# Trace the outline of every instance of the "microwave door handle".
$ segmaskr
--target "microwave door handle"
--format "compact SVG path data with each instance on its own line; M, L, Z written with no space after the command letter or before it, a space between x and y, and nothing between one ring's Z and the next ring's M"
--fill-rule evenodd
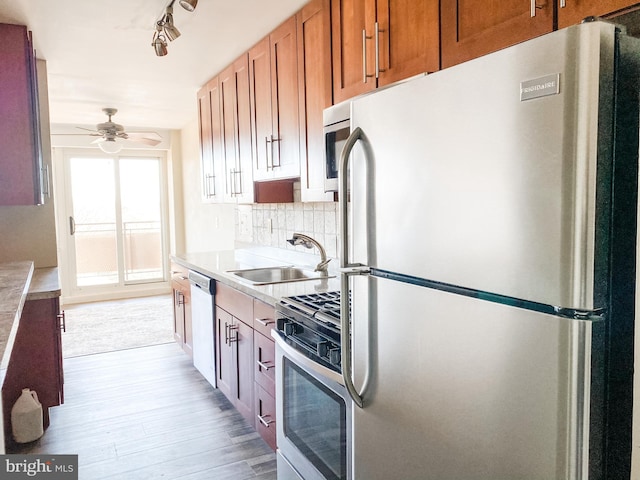
M349 280L350 275L367 273L367 267L359 264L352 264L348 257L349 248L348 225L348 206L347 197L348 181L347 174L350 155L357 141L364 139L362 130L357 126L348 138L341 153L338 175L339 179L340 235L341 239L340 248L340 261L341 283L340 297L341 311L341 351L342 373L345 387L353 401L360 408L364 408L361 393L357 391L352 379L352 366L351 361L352 353L351 342Z

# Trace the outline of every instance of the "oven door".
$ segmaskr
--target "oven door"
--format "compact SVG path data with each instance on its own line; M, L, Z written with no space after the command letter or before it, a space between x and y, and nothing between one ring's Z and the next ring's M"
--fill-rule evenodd
M311 360L288 345L278 332L274 330L272 334L276 341L276 397L278 460L278 480L301 478L305 480L348 480L352 479L351 468L351 434L352 428L351 401L342 383L341 375Z

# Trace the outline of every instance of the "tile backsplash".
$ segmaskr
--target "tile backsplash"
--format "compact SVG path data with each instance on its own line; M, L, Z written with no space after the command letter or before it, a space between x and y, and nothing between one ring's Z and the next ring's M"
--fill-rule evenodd
M260 245L309 252L306 248L299 246L293 247L286 240L292 238L293 233L301 233L312 237L323 245L329 257L337 258L338 244L338 204L334 202L302 203L237 205L235 220L236 239L241 242L245 242Z

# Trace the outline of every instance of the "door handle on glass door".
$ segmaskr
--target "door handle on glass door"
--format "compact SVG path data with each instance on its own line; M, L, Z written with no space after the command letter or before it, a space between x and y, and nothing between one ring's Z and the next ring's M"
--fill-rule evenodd
M73 216L70 216L69 219L69 224L70 234L71 236L75 235L76 229L76 225Z

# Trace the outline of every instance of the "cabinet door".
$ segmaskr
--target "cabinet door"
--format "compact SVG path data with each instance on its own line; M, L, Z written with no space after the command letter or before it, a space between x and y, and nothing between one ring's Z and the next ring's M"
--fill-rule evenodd
M20 25L0 24L0 100L0 146L0 205L31 205L43 203L41 192L41 177L42 159L40 147L39 115L37 99L37 84L34 55L30 34L25 27Z
M206 84L198 93L199 134L200 138L202 185L202 197L204 202L217 202L222 200L224 188L222 165L222 154L220 106L219 78L215 77Z
M225 169L225 200L242 203L253 203L253 192L251 138L251 127L248 64L248 57L245 53L219 75L221 118L222 131L221 136Z
M238 410L252 425L254 421L254 409L253 400L254 396L253 359L253 329L248 325L238 319L234 319L233 343L235 348L235 355L237 370L237 379L235 396L236 400L235 405Z
M274 451L276 450L276 404L274 396L270 394L256 384L255 397L255 412L256 416L255 423L256 429L261 436Z
M373 70L377 73L378 86L387 85L423 72L433 72L439 69L439 0L425 0L418 2L411 0L377 0L377 33L374 27L374 46L377 50L378 54L374 61L378 68Z
M333 74L333 88L334 102L338 103L362 93L373 90L377 86L373 77L374 59L374 51L372 42L375 19L375 0L332 0L331 5L332 26Z
M259 333L254 331L254 366L253 373L255 382L261 385L270 394L275 395L275 342Z
M558 0L558 28L563 28L571 25L580 23L585 18L589 16L601 16L615 12L631 6L637 4L637 0Z
M296 19L294 15L270 34L271 62L272 118L273 137L270 145L272 178L291 178L300 176L299 143L300 139L299 128L298 86L296 26Z
M508 0L488 3L481 0L441 0L441 48L442 68L448 67L552 31L553 27L553 3L549 0L532 0L528 2L521 0Z
M297 28L298 54L298 83L300 116L300 134L301 198L302 202L333 201L334 194L324 192L324 159L323 110L332 104L331 29L330 0L311 0L298 14Z
M268 167L271 161L271 154L272 124L271 67L269 38L265 37L248 52L249 62L250 94L251 105L253 141L253 158L254 180L262 180L268 178Z
M202 196L203 201L210 201L214 193L211 191L215 188L211 182L213 175L213 160L211 126L211 113L209 95L209 87L206 85L198 91L197 98L197 102L199 125L200 158L201 164Z
M236 370L236 363L234 359L234 353L233 344L230 340L230 330L233 325L233 317L227 312L216 306L215 313L216 322L216 364L217 386L225 395L229 400L233 402L235 386Z

